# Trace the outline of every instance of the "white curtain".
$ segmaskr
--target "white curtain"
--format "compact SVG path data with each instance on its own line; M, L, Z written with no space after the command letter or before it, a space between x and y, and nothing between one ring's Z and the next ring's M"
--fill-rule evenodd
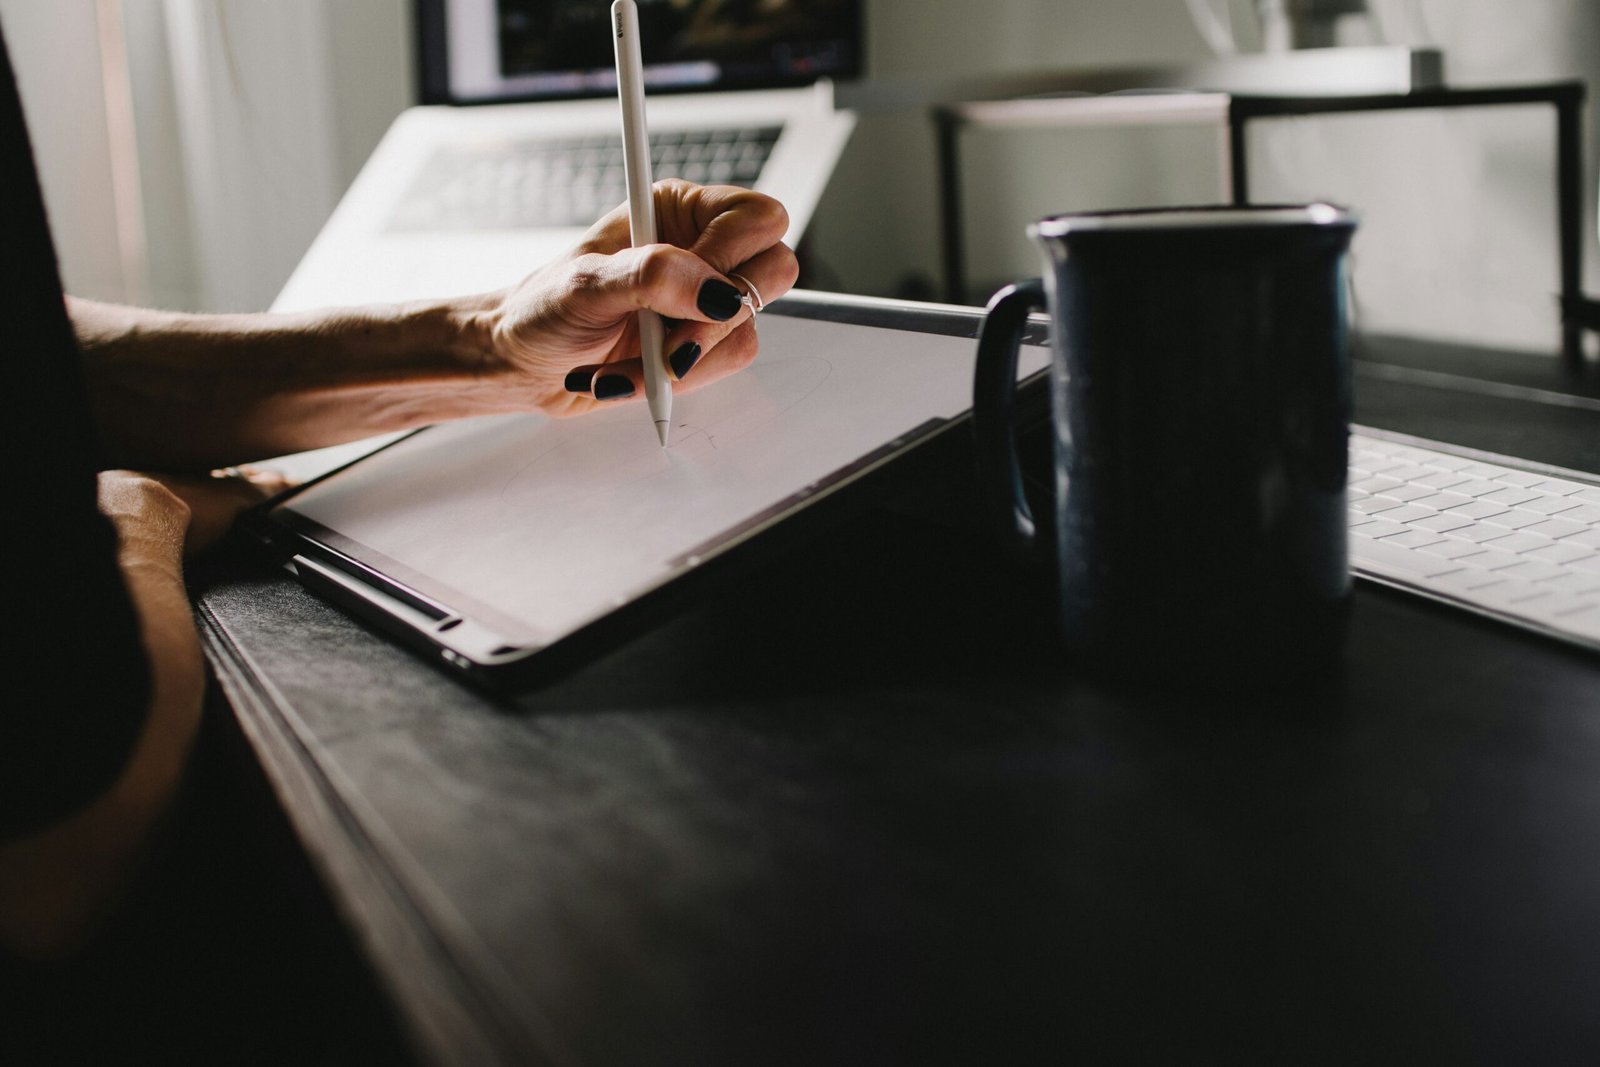
M389 119L410 98L404 0L271 0L0 0L0 14L25 106L66 287L80 296L194 310L256 310L268 307ZM340 40L375 42L357 80L341 66Z
M199 304L213 310L259 310L268 306L334 206L340 191L335 108L331 86L329 41L325 5L317 0L167 0L161 5L129 3L128 11L165 19L183 185L187 188ZM148 158L147 170L171 166L174 161Z

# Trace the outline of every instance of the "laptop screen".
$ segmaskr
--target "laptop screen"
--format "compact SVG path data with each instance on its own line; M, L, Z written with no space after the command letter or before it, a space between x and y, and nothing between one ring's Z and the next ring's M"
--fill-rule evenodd
M420 57L424 103L480 103L601 96L615 93L613 45L609 24L609 0L417 0ZM638 0L646 85L653 92L721 90L806 85L824 77L845 79L860 74L863 49L862 0Z

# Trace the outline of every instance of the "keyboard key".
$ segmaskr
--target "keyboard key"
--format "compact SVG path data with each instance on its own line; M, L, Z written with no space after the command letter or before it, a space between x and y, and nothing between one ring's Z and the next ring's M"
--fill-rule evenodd
M1485 539L1488 545L1500 550L1521 553L1536 549L1550 546L1555 542L1551 539L1525 530L1519 530L1490 540Z
M1479 497L1495 491L1501 487L1496 482L1481 478L1466 481L1449 487L1450 491L1474 497Z
M1387 454L1392 458L1410 464L1429 465L1434 459L1444 458L1441 453L1408 445L1396 444Z
M1499 514L1486 517L1481 520L1485 523L1497 525L1513 530L1520 529L1544 521L1545 517L1535 513L1513 508Z
M1451 531L1474 526L1474 521L1464 516L1458 516L1445 513L1441 513L1436 515L1420 519L1414 520L1411 525L1417 528L1439 533L1447 533Z
M1526 555L1532 558L1555 563L1565 563L1595 555L1595 550L1579 544L1574 544L1568 539L1547 547L1531 550Z
M1412 483L1408 483L1396 488L1384 491L1381 495L1386 497L1404 502L1412 502L1424 497L1435 495L1435 491L1432 487L1420 486Z
M1567 496L1577 493L1586 488L1583 484L1558 478L1548 478L1531 487L1548 494Z
M1375 514L1405 506L1399 501L1392 498L1380 496L1369 496L1352 500L1348 504L1349 510L1365 514Z
M1418 498L1411 502L1424 506L1433 508L1439 511L1445 511L1458 506L1470 503L1474 499L1468 496L1447 491L1441 491L1428 496Z
M1403 480L1380 474L1375 474L1351 484L1352 488L1363 490L1370 493L1379 493L1385 490L1399 487L1405 484Z
M1577 614L1584 612L1593 606L1592 602L1580 597L1575 597L1555 589L1550 596L1515 604L1514 610L1528 618L1563 629L1574 628L1569 620Z
M1497 573L1531 582L1554 578L1566 573L1566 569L1559 565L1538 560L1527 559L1507 567L1497 569Z
M1400 523L1387 521L1380 516L1373 516L1372 521L1351 528L1350 532L1362 537L1375 539L1393 534L1406 532L1407 527Z
M1451 471L1441 471L1414 479L1416 484L1430 486L1440 490L1472 481L1469 476Z
M1600 550L1600 529L1591 528L1587 531L1571 535L1563 540L1567 543L1573 543Z
M1479 545L1481 551L1476 554L1458 558L1463 564L1487 570L1499 570L1514 566L1525 561L1525 557L1515 553L1497 549L1484 545Z
M1505 528L1485 523L1473 523L1467 526L1444 531L1453 537L1479 543L1491 541L1503 542L1509 538L1522 537L1521 531L1507 532ZM1549 539L1533 535L1537 539L1527 547L1539 547L1551 543ZM1501 549L1515 551L1510 545L1500 544Z
M1509 506L1521 504L1538 498L1539 493L1525 488L1511 487L1504 487L1494 492L1483 495L1480 499Z
M1483 550L1476 543L1457 539L1447 539L1440 542L1419 547L1419 551L1440 556L1447 559L1457 559L1481 554Z
M1445 543L1447 539L1431 531L1413 529L1404 533L1392 535L1382 539L1382 543L1400 546L1409 549L1416 549L1437 544Z
M1395 573L1418 578L1428 578L1446 574L1459 570L1460 565L1452 561L1379 540L1364 542L1351 546L1351 565L1358 568L1366 566L1384 573Z
M1430 576L1430 582L1450 592L1459 593L1479 590L1508 581L1495 573L1468 568L1437 576Z
M1526 533L1540 534L1551 538L1558 539L1586 531L1590 529L1588 524L1573 521L1562 516L1556 516L1525 528Z
M1411 504L1407 504L1379 513L1384 520L1403 523L1410 523L1415 520L1436 515L1437 513L1432 509Z
M1431 473L1428 468L1412 463L1401 463L1387 469L1383 472L1385 476L1405 482L1409 482Z
M1542 493L1539 497L1516 506L1532 512L1548 515L1562 512L1579 506L1578 502L1568 499L1564 496Z
M1600 595L1600 574L1589 574L1566 567L1562 575L1546 579L1541 583L1577 597Z
M1600 504L1600 488L1587 487L1580 489L1572 495L1577 499L1589 504Z
M1449 514L1465 516L1474 519L1480 519L1505 513L1509 511L1508 507L1479 499L1466 504L1458 505L1447 510Z
M1484 602L1492 606L1510 606L1529 607L1533 602L1546 598L1554 600L1561 595L1553 590L1536 585L1531 582L1516 580L1508 580L1479 588L1477 592Z
M1588 504L1583 504L1570 510L1561 513L1561 518L1592 524L1600 524L1600 505Z

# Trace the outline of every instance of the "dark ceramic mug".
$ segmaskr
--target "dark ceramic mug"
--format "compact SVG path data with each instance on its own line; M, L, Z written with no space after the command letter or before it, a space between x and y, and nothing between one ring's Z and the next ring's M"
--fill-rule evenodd
M1001 289L988 306L979 344L973 410L987 510L1011 546L1047 561L1057 573L1062 636L1068 648L1090 662L1146 671L1177 667L1187 676L1237 682L1274 677L1333 662L1343 642L1349 597L1345 484L1351 400L1344 270L1355 219L1331 204L1160 209L1063 215L1038 221L1027 230L1045 253L1045 276ZM1050 311L1052 360L1050 370L1055 486L1054 544L1037 532L1019 473L1012 426L1018 345L1030 311Z

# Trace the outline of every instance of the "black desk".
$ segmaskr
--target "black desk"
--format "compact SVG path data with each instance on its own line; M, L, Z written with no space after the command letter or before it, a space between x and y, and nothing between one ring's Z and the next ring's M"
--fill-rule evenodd
M1301 688L1221 701L1137 691L1084 678L1051 649L1047 607L972 531L965 465L911 464L802 542L761 550L732 578L558 684L504 703L479 696L272 573L247 567L216 577L200 596L209 650L246 733L358 943L381 976L423 1059L450 1062L650 1063L1056 1062L1075 1052L1114 1058L1594 1060L1600 1037L1600 658L1378 588L1360 586L1344 670ZM1441 377L1360 374L1357 413L1369 423L1502 450L1513 439L1538 459L1600 470L1596 410L1440 387Z

